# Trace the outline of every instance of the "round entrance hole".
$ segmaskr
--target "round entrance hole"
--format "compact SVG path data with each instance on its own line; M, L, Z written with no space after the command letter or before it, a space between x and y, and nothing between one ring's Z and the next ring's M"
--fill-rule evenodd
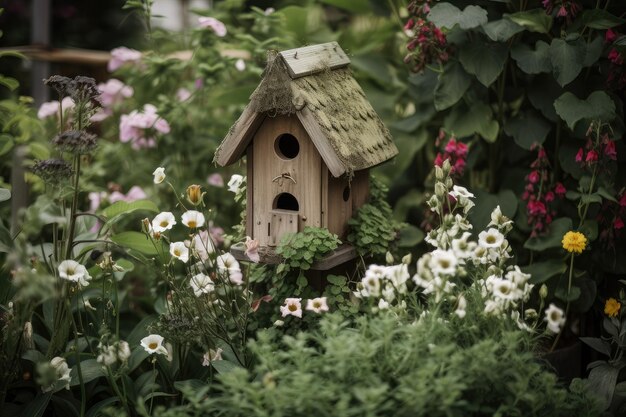
M348 186L346 186L343 191L343 193L342 198L343 196L343 201L346 202L349 200L350 196L350 187Z
M277 137L275 141L275 151L280 158L287 159L292 159L296 157L299 153L300 148L299 143L295 136L288 133L286 133Z
M294 211L299 211L299 204L296 198L292 194L288 193L280 193L274 200L273 205L273 209L280 209Z

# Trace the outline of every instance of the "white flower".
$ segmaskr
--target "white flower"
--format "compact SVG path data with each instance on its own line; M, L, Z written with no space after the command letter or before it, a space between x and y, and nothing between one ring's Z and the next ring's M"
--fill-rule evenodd
M191 240L190 246L195 252L199 258L203 261L207 261L209 259L209 255L215 252L215 246L209 232L210 231L202 230L194 236L192 242Z
M429 266L432 271L433 275L451 275L455 274L456 270L457 263L457 259L453 251L437 249L431 252L431 257L429 262Z
M225 253L217 257L217 267L221 273L227 273L230 281L236 285L243 285L243 275L241 271L240 266L238 262L231 253Z
M240 58L235 63L235 68L239 71L241 72L245 70L246 68L246 64L244 60Z
M511 281L515 283L519 288L523 289L528 280L530 279L531 275L523 273L517 265L515 265L513 270L511 270L506 274L506 278Z
M88 281L92 279L87 270L84 266L73 260L64 260L59 264L58 269L60 278L74 282L75 282L82 286L90 285Z
M190 281L190 285L193 290L196 297L202 296L200 295L205 294L211 293L214 289L214 284L210 277L202 273L193 276Z
M547 328L554 333L559 333L566 320L564 316L564 311L551 303L548 309L545 310L545 316L544 321L548 322L547 323Z
M189 250L184 242L171 242L170 245L170 254L174 257L185 263L189 261Z
M466 312L467 302L464 296L460 295L457 300L457 307L455 311L454 312L458 317L462 319L466 316Z
M282 327L284 325L284 321L282 320L277 320L274 322L274 326L277 327Z
M302 315L301 298L286 298L284 304L284 305L280 307L280 310L283 318L289 315L292 315L301 319Z
M480 232L479 237L478 243L481 247L489 249L490 248L500 248L505 239L503 234L496 229L491 228L487 230Z
M154 177L153 182L154 180L154 184L159 184L163 182L166 177L165 172L165 168L163 167L158 167L153 173Z
M404 264L401 264L389 266L385 268L385 275L393 286L398 292L403 293L406 289L405 283L409 280L410 276L408 269L408 265Z
M70 378L71 369L67 364L66 360L61 357L54 357L50 362L50 364L55 371L56 376L58 381L65 383L65 388L69 390L70 386L71 376ZM49 387L48 391L49 391L54 387Z
M141 346L150 354L159 354L168 355L167 349L163 346L163 342L164 338L157 334L151 334L145 337L141 341Z
M452 249L456 257L460 259L465 259L471 257L476 246L476 243L468 241L471 236L471 232L464 232L460 239L452 239Z
M519 311L515 310L511 312L511 318L517 325L520 330L523 330L528 332L532 332L532 328L521 319Z
M464 187L456 185L453 186L453 192L452 190L449 194L458 200L462 197L465 198L472 198L475 196Z
M203 355L203 361L202 366L210 366L211 362L223 360L222 356L220 355L224 352L222 348L217 348L217 350L211 349Z
M131 351L128 342L121 340L119 342L117 350L118 358L121 362L127 362L131 355Z
M161 233L172 228L176 223L174 215L170 212L161 212L153 219L151 223L152 227L152 233Z
M205 222L204 216L200 211L190 210L183 213L182 218L182 223L186 226L190 228L198 228L203 226Z
M240 188L244 180L244 177L238 174L234 174L230 179L227 185L228 185L228 190L236 194L240 191Z
M390 304L385 300L381 298L378 303L378 309L380 310L384 310L389 308Z
M327 303L327 297L320 297L316 298L307 300L307 303L306 310L312 311L316 313L318 313L325 312L329 310Z

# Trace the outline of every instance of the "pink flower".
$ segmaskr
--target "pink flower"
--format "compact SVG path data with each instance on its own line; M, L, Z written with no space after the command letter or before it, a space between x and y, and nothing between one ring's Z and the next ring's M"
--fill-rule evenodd
M212 173L207 179L207 183L210 185L218 187L224 187L224 180L220 173Z
M134 92L133 88L125 84L121 81L112 77L105 83L100 83L97 89L101 92L100 99L103 107L111 107L121 102L126 98L129 98L133 96Z
M242 59L238 59L235 63L235 68L239 71L241 72L245 70L246 69L246 65L244 60Z
M549 202L553 201L555 197L554 192L550 191L548 191L545 196L545 201L549 203Z
M59 111L59 103L56 99L52 101L43 103L40 107L38 111L37 115L39 119L43 119L54 116L58 117ZM64 113L75 106L74 101L69 97L62 98L61 105Z
M194 249L201 261L205 261L209 259L210 254L215 253L215 245L210 233L203 229L194 236L190 246Z
M455 140L454 139L450 139L450 140L446 145L444 149L446 153L456 153L457 144Z
M136 63L140 61L142 56L141 52L136 50L124 47L119 47L111 50L111 59L108 63L107 68L109 72L113 72L122 66L126 63Z
M99 207L102 201L106 198L107 194L106 192L91 192L88 194L88 198L90 201L90 208L89 212L93 213L97 212L96 211Z
M530 182L530 183L534 184L538 183L540 179L540 175L538 171L536 170L534 171L533 171L528 175L528 179Z
M118 191L112 192L108 199L110 203L114 203L118 201L132 202L139 200L144 199L148 196L141 187L137 186L133 186L126 195Z
M467 145L461 142L458 142L457 144L456 153L457 157L465 157L467 154L468 149Z
M211 237L214 242L218 245L222 244L224 241L224 229L218 226L210 226L209 228L209 232Z
M582 148L579 148L579 149L576 155L575 160L575 161L580 163L581 162L583 161L584 152Z
M154 131L162 133L170 133L170 127L168 122L157 114L156 107L150 104L146 104L142 112L135 110L127 115L122 115L120 119L120 141L124 143L131 142L133 149L147 148L156 146L156 142L154 136Z
M558 182L555 187L555 188L554 192L561 198L564 197L567 191L563 184L559 182Z
M620 207L626 207L626 193L624 193L620 198L619 203Z
M610 27L605 34L605 42L608 43L612 43L617 37L617 35Z
M227 30L225 25L220 21L212 17L199 17L198 21L200 25L200 27L205 28L209 28L219 37L223 37L227 34Z
M259 242L258 240L252 239L248 236L246 236L246 240L245 243L246 249L245 254L252 262L257 263L260 261L260 257L258 252L259 248Z
M529 201L527 204L527 209L530 215L545 215L547 212L546 208L544 203L540 201Z
M557 17L567 17L567 11L565 7L566 6L561 6L557 14Z
M620 65L624 62L621 55L616 49L612 49L608 54L608 58L613 64Z
M594 150L590 150L592 151L589 151L585 159L585 162L593 163L597 161L598 159L598 153Z
M616 217L613 223L613 225L614 229L619 230L623 228L624 227L624 223L621 217Z
M617 159L617 155L615 143L614 141L608 140L606 144L604 150L604 154L610 159L615 160Z
M438 153L434 161L434 165L437 166L441 167L443 164L444 160L442 155L440 154L442 153Z
M191 96L191 92L188 89L184 88L179 88L176 93L176 96L179 102L183 102L188 100Z

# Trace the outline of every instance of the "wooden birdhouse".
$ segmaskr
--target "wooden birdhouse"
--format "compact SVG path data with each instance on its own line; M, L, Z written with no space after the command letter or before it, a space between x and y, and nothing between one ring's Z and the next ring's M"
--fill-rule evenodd
M301 231L307 226L326 228L340 237L345 236L348 221L360 206L367 202L369 190L369 169L394 157L398 152L389 132L374 110L349 69L350 59L336 42L327 43L284 51L270 56L262 81L253 93L249 104L216 151L215 161L222 166L233 164L245 155L247 159L247 234L260 242L261 247L271 248L277 245L285 234Z

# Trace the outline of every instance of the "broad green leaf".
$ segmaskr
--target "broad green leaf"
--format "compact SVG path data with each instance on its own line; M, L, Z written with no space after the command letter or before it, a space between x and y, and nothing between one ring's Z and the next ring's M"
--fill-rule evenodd
M599 338L587 337L580 337L580 340L598 352L603 354L610 357L611 348L609 343Z
M559 121L559 118L554 107L554 101L562 94L563 90L554 79L552 75L542 74L543 75L536 76L531 84L527 86L527 90L528 98L534 108L538 110L549 120L553 122Z
M476 133L480 135L488 141L492 142L496 139L499 127L497 122L493 118L492 110L490 106L481 102L471 104L468 109L465 105L460 105L454 108L444 120L444 127L459 137L463 137L472 135ZM493 123L495 126L495 135L491 131Z
M534 144L542 145L551 129L551 124L547 122L544 118L532 111L525 113L521 113L506 122L504 130L508 135L512 137L519 146L525 149L530 150Z
M399 233L399 237L397 242L397 246L403 248L410 248L414 247L424 240L424 232L418 228L412 225L408 225L400 229Z
M504 18L499 20L489 22L483 25L482 27L486 35L492 40L498 42L505 42L513 36L518 33L524 30L524 28L516 23L508 19Z
M556 38L551 41L550 48L550 57L552 66L553 74L557 81L561 86L565 86L575 79L582 69L587 47L582 39L578 39L574 41L568 41Z
M506 45L498 43L482 42L475 41L464 46L460 51L459 58L465 70L469 73L475 75L484 86L489 87L498 77L502 71L508 55L508 49Z
M535 284L543 283L554 276L563 274L569 266L560 259L550 259L552 260L541 262L537 262L521 268L523 272L531 274L530 283Z
M390 65L383 57L378 54L373 53L369 53L350 57L351 63L353 67L358 69L383 85L388 84L393 78L391 71Z
M487 11L478 6L471 5L467 7L462 11L455 6L449 3L438 3L432 7L428 15L428 20L432 22L438 27L443 27L451 29L458 24L461 29L471 29L485 24L488 20L487 15Z
M424 123L429 121L436 112L436 110L431 103L427 106L421 106L416 110L415 114L403 119L396 121L391 124L391 128L396 129L402 132L409 133L415 132Z
M524 27L533 32L544 33L548 33L550 30L553 22L552 17L545 13L545 9L540 8L527 11L519 12L508 15L503 15L517 24Z
M162 249L162 245L161 241L154 241L150 239L143 233L131 231L127 231L111 236L111 241L123 247L135 250L147 255L156 255L160 253L158 248Z
M624 24L626 20L613 15L604 9L594 8L583 12L582 17L583 24L593 29L605 30L614 27Z
M85 415L85 417L98 417L99 413L106 407L110 405L120 401L120 398L115 396L116 397L110 397L98 402L89 408L89 409Z
M6 201L10 199L11 198L11 194L10 190L4 188L0 188L0 202Z
M81 373L83 378L83 383L87 383L91 381L100 377L104 376L103 368L101 364L94 359L88 359L80 362ZM78 373L78 366L74 365L71 370L70 375L71 379L70 386L75 386L80 384Z
M590 391L596 394L601 402L600 405L603 410L608 409L612 401L614 392L618 377L621 368L616 367L607 363L605 363L593 368L590 372L588 378L589 382L588 387Z
M228 373L240 367L239 365L229 361L225 360L218 360L216 361L212 361L211 364L212 366L218 373L223 374Z
M444 68L443 72L439 75L434 97L435 107L438 111L445 110L458 102L468 89L471 83L471 77L466 73L461 64L456 61L450 61Z
M585 57L583 63L583 67L588 67L596 63L600 57L602 53L604 45L603 36L596 36L593 41L585 44Z
M174 383L174 388L180 391L186 388L190 388L196 391L201 389L207 387L207 383L201 380L197 379L188 379L190 380L176 381Z
M581 293L581 289L579 287L572 285L568 290L567 283L563 282L560 286L556 288L555 293L554 292L555 297L565 302L569 301L571 302L576 300L580 297Z
M567 124L570 129L574 129L576 122L583 119L600 119L606 121L610 121L614 119L615 115L615 105L611 98L603 91L594 91L584 100L579 99L570 92L566 92L562 95L554 102L554 106L557 113Z
M102 215L107 218L110 219L122 214L128 214L132 212L140 210L154 212L159 212L159 210L155 203L149 200L139 200L131 202L119 201L114 203L110 206L106 208L102 211Z
M14 143L12 137L8 135L0 135L0 156L1 156L7 153L13 149Z
M342 9L346 10L353 13L365 13L370 10L370 6L368 0L321 0L321 2Z
M524 243L524 248L536 251L542 251L553 248L557 248L562 246L562 239L565 234L572 229L572 220L569 218L558 218L552 222L549 226L546 234L530 238Z
M536 42L534 51L531 47L524 43L517 43L511 50L511 56L516 62L519 68L526 73L529 74L548 73L552 71L552 67L550 57L550 46L545 42L540 40Z
M14 78L5 76L0 74L0 84L6 86L11 92L19 87L19 82L15 79Z
M514 218L518 208L518 200L516 195L510 190L503 190L496 194L492 194L482 191L475 191L475 202L477 207L480 207L480 210L474 210L470 211L469 218L473 226L473 230L480 231L486 229L488 224L491 220L491 212L499 205L503 214L512 220Z

